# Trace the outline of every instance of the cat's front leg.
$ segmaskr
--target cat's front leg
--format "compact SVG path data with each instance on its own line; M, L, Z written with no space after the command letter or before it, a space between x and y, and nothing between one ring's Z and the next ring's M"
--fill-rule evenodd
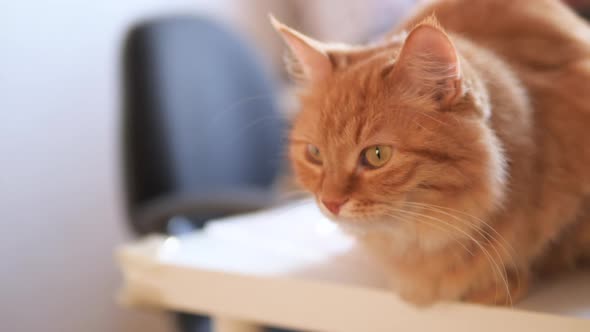
M401 277L398 275L390 277L390 285L394 292L400 296L405 301L420 307L428 306L433 304L439 300L438 287L438 283L423 277Z
M529 273L525 271L520 271L517 273L514 271L510 271L500 278L497 278L488 283L477 286L468 291L462 298L464 301L469 302L490 305L506 305L511 306L523 298L527 294L530 281Z
M397 290L398 295L405 301L413 304L420 307L424 307L429 306L437 302L438 298L435 291L431 287L417 288L413 288L408 287Z

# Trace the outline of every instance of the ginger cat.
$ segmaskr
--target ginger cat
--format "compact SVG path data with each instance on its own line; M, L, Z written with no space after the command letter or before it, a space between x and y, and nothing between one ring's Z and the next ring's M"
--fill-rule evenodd
M353 233L386 267L393 288L403 299L420 305L442 300L460 300L491 304L511 304L524 296L533 277L578 266L590 258L590 27L558 0L446 0L427 3L383 42L366 46L321 43L295 31L273 19L273 23L293 53L288 67L301 84L301 111L296 116L290 136L290 158L300 185L314 194L322 211L345 229Z

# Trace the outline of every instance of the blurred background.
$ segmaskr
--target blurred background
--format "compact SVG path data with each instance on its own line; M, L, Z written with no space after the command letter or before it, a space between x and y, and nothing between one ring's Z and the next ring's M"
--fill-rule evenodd
M133 312L116 306L116 292L121 280L114 261L114 248L136 236L154 231L181 232L198 227L208 218L271 205L269 197L286 171L281 157L282 135L289 112L294 108L282 62L284 47L267 21L269 11L291 26L325 41L362 42L375 38L397 22L415 5L415 0L302 0L284 1L262 0L147 0L55 1L0 0L0 220L3 238L0 247L0 327L0 331L178 331L177 315ZM273 163L256 164L238 151L256 151L257 146L273 150ZM215 179L232 174L221 189L215 186ZM218 156L217 138L228 154ZM241 132L225 142L225 132ZM574 1L579 8L587 8L587 1ZM209 165L219 157L218 165Z

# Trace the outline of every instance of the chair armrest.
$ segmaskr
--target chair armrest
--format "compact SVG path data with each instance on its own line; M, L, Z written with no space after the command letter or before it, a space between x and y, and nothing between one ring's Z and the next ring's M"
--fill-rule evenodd
M212 215L221 214L226 215L250 212L271 206L274 201L272 194L267 191L249 190L233 190L231 191L222 191L205 194L190 194L158 197L149 202L144 204L132 212L131 216L135 229L141 233L145 233L165 230L167 221L176 216L188 216L197 214L208 215Z

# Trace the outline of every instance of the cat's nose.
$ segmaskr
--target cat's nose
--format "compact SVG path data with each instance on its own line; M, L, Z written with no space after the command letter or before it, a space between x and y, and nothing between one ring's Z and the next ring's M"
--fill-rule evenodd
M335 215L338 215L342 206L348 201L348 198L343 198L341 199L322 199L323 204L329 211Z

